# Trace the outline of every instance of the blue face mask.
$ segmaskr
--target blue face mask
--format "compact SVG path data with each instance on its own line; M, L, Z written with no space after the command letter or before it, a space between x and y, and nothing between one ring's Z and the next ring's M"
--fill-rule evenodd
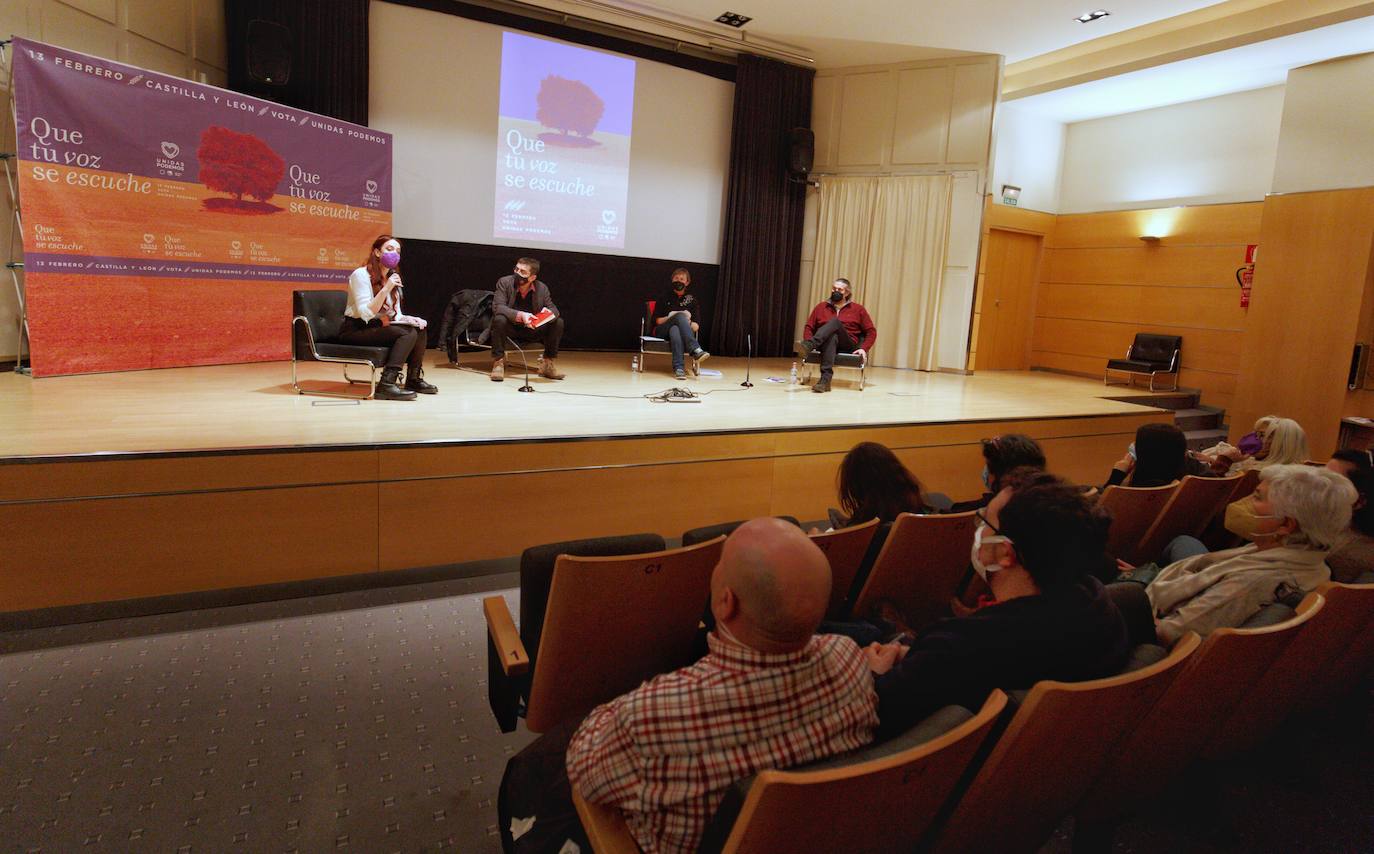
M990 473L986 465L982 468L981 477L982 482L987 489L991 491L991 478Z

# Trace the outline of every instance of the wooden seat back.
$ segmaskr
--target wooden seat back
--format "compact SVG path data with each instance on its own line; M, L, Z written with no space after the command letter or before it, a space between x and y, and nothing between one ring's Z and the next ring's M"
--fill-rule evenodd
M643 680L688 664L702 614L708 605L711 574L720 557L724 536L694 546L636 555L605 557L560 556L556 564L529 695L526 723L529 730L539 733L638 686Z
M726 854L762 854L790 850L805 850L810 852L913 851L924 836L1008 703L1005 693L994 690L977 715L937 738L891 755L849 765L806 771L767 770L760 773L751 787L722 851Z
M1244 473L1222 478L1206 478L1189 475L1183 478L1174 494L1166 504L1142 539L1139 548L1141 561L1156 560L1172 539L1181 535L1200 536L1214 516L1223 511L1245 476Z
M1260 469L1249 469L1240 473L1240 478L1226 503L1235 502L1251 495L1258 485L1260 477Z
M1198 637L1191 632L1183 637L1167 657L1152 665L1120 675L1078 683L1043 681L1034 686L960 799L935 842L936 852L1035 851L1048 839L1060 820L1078 804L1116 745L1165 692L1199 644Z
M1310 619L1274 663L1246 693L1209 745L1205 755L1211 758L1228 756L1252 748L1275 730L1289 714L1310 698L1328 697L1342 686L1332 684L1342 656L1354 645L1358 637L1374 620L1374 585L1349 585L1327 581L1308 597L1319 595L1326 601L1317 614Z
M827 613L832 616L838 616L879 524L879 520L875 518L862 524L829 532L813 534L809 536L826 556L830 564L832 579L832 591Z
M1374 616L1374 586L1356 586L1327 582L1308 595L1307 600L1319 596L1325 600L1321 608L1311 617L1268 669L1245 693L1206 746L1204 757L1218 758L1238 753L1255 745L1275 729L1303 698L1325 684L1341 657Z
M1321 609L1324 600L1319 594L1302 600L1294 617L1280 624L1260 628L1214 630L1203 642L1195 655L1148 713L1131 721L1129 732L1109 758L1079 806L1078 817L1088 821L1107 821L1130 814L1131 806L1148 802L1194 759L1247 692L1286 649L1307 622Z
M1135 564L1141 562L1139 546L1143 537L1177 489L1177 483L1156 487L1134 487L1114 485L1107 487L1099 500L1099 506L1111 513L1112 521L1108 536L1107 551L1111 555Z
M976 512L940 515L920 515L903 513L898 516L855 602L854 616L867 617L881 600L891 600L904 615L909 626L919 628L944 615L964 576L967 567L975 529L978 523Z

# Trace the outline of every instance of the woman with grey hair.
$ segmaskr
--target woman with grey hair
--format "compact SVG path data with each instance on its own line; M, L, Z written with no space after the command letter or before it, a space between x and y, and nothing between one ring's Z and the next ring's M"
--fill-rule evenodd
M1184 558L1162 569L1146 589L1156 615L1157 635L1168 646L1190 629L1204 636L1217 628L1238 626L1271 602L1310 591L1331 577L1324 557L1349 526L1355 491L1349 480L1331 471L1300 465L1275 465L1264 468L1255 495L1256 526L1246 536L1253 542L1243 547Z

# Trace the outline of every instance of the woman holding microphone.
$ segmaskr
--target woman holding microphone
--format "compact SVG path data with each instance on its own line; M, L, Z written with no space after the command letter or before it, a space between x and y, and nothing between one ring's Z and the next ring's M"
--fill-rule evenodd
M337 340L343 344L390 348L381 379L375 389L374 398L388 400L414 400L417 393L436 394L437 387L424 381L422 373L424 354L427 344L425 319L405 315L401 308L402 283L398 270L401 244L393 236L383 234L373 242L366 265L353 271L349 278L349 295L343 327ZM407 367L404 388L399 384L402 364Z

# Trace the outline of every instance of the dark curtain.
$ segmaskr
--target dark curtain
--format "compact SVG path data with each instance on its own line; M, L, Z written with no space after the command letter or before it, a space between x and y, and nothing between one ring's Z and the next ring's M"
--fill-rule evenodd
M361 125L368 124L369 35L368 30L369 0L225 0L228 56L228 87L233 90ZM284 25L290 30L290 77L284 86L276 86L251 80L248 73L248 24L257 19Z
M691 288L708 312L716 301L718 267L713 265L569 251L524 249L478 244L412 239L399 235L403 243L401 272L405 282L404 303L406 312L426 318L432 331L428 344L435 349L444 346L437 336L449 299L460 289L493 290L497 279L510 273L518 256L531 255L541 261L540 279L545 281L567 324L562 345L569 349L637 351L644 301L659 298L667 288L674 268L686 265L692 276ZM702 344L713 352L713 324L702 324Z
M714 310L715 348L724 355L744 355L747 335L752 333L755 355L774 356L792 353L805 199L806 183L792 179L788 167L788 132L794 127L810 127L814 72L772 60L741 55L737 68L730 167L719 288Z

